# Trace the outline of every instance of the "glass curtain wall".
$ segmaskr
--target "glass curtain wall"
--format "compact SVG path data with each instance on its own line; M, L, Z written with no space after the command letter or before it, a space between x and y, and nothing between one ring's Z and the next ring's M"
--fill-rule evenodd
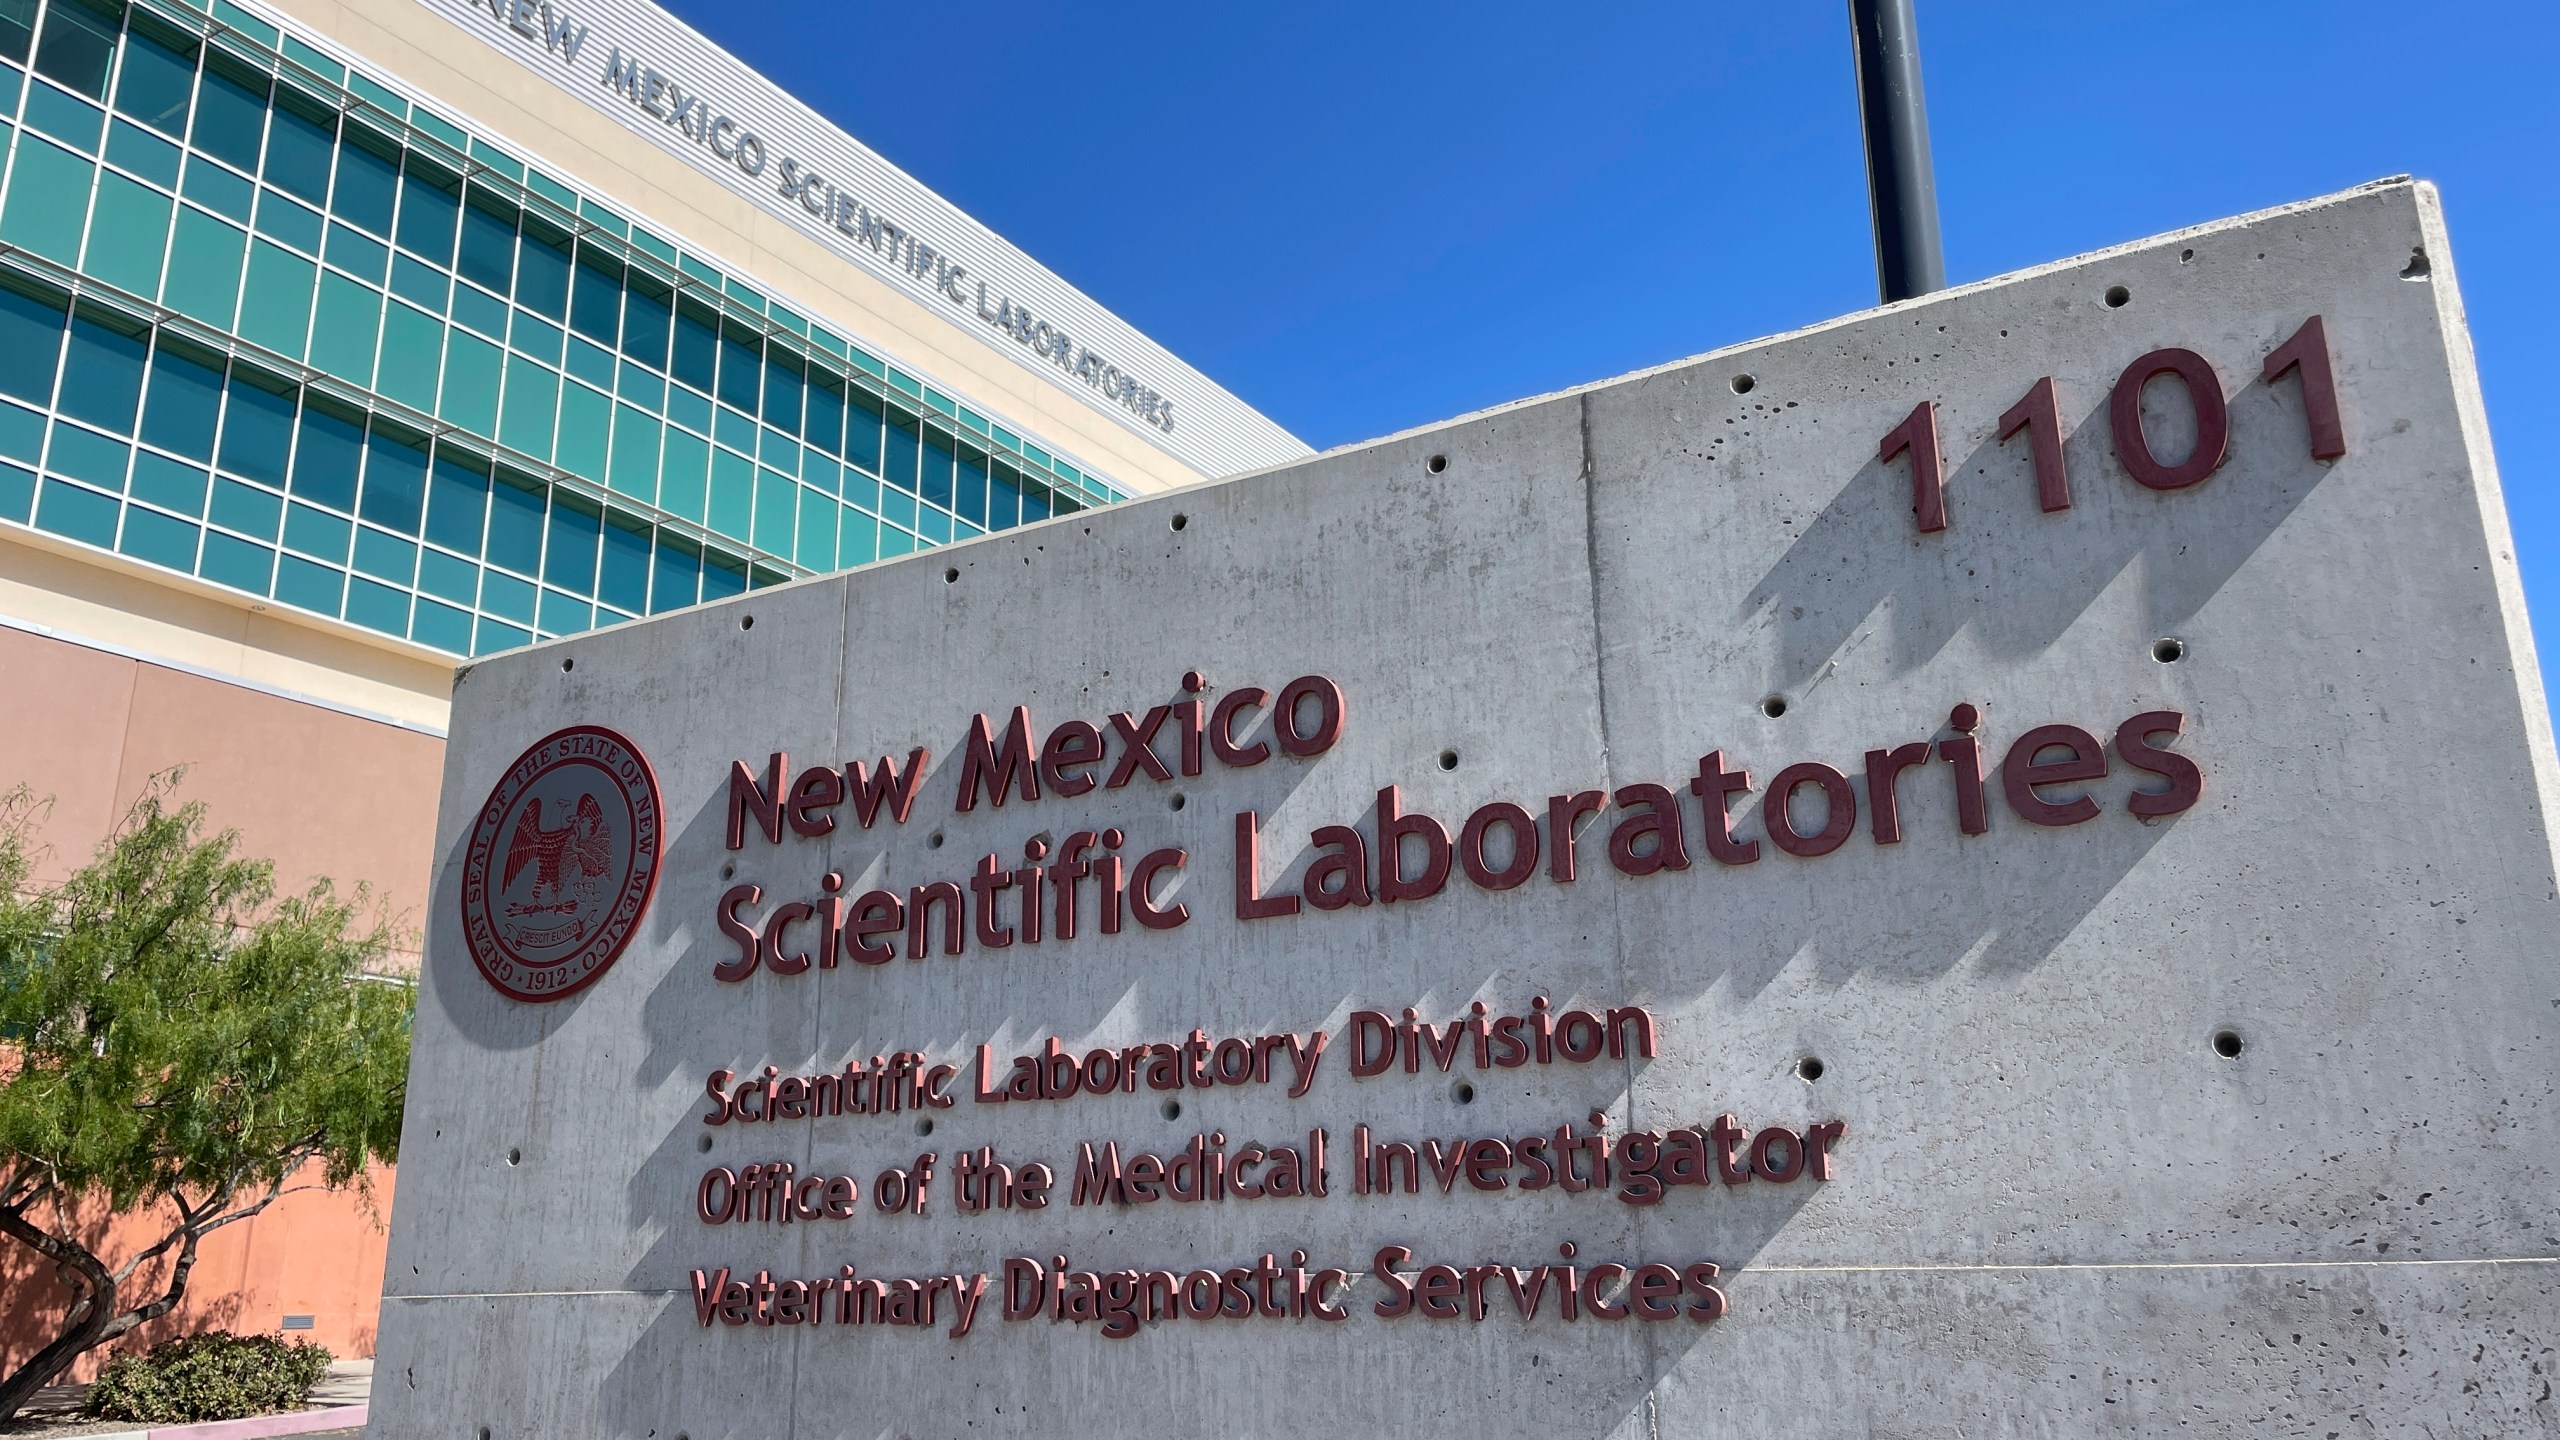
M0 0L0 132L9 156L0 192L0 519L455 654L486 652L1113 502L1122 492L474 136L223 1L200 13L172 1Z

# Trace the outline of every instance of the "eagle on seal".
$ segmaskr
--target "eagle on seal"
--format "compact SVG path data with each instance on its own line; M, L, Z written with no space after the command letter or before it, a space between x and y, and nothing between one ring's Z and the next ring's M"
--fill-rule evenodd
M501 891L511 888L527 864L535 865L535 896L559 891L565 869L585 877L603 877L611 867L611 844L602 808L593 794L583 794L569 822L549 831L542 827L542 801L538 797L529 802L511 838L503 871Z

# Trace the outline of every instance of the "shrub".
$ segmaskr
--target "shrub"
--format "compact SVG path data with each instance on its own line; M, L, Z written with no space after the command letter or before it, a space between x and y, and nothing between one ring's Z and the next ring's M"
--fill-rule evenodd
M231 1419L299 1408L326 1376L332 1353L317 1343L218 1331L166 1341L139 1355L124 1354L107 1363L89 1394L89 1410L98 1418L149 1424L164 1424Z

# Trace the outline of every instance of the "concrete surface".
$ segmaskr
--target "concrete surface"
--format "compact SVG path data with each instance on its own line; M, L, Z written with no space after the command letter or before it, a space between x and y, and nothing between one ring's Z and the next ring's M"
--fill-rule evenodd
M2431 191L2400 182L2165 237L1239 479L487 661L458 686L379 1359L374 1435L926 1436L1032 1432L1918 1435L2537 1433L2553 1431L2555 958L2552 741L2441 221ZM1712 1324L1379 1318L1364 1274L1347 1321L1164 1322L1117 1341L1086 1325L980 1317L974 1332L700 1325L691 1271L977 1273L1019 1254L1104 1269L1246 1265L1269 1249L1363 1272L1383 1244L1454 1263L1547 1264L1568 1240L1591 1262L1716 1262L1732 1313ZM757 1125L704 1126L709 1071L814 1070L910 1046L948 1063L1037 1049L1342 1027L1355 1009L1520 1012L1537 993L1577 1006L1647 1005L1662 1025L1652 1061L1351 1078L1338 1048L1302 1100L1262 1086L1089 1098L955 1108ZM589 990L546 1006L508 1001L480 979L454 925L460 854L482 798L528 744L569 724L612 725L654 762L670 829L663 882L632 949ZM831 865L861 889L965 878L979 855L1116 824L1130 855L1183 846L1182 927L720 984L715 899L736 879L811 901ZM1579 841L1581 879L1242 923L1231 899L1235 814L1260 813L1266 888L1294 888L1328 823L1369 833L1379 786L1455 828L1478 805L1644 782L1674 788L1693 863L1643 877L1610 868L1607 811ZM1323 755L959 813L953 804L968 717L1025 704L1046 729L1175 700L1191 667L1219 694L1323 673L1347 692L1349 724ZM1831 1181L1678 1188L1650 1208L1556 1190L1349 1195L1351 1127L1405 1140L1547 1132L1601 1110L1616 1129L1846 1122ZM2030 826L1990 779L1987 834L1961 834L1944 762L1904 778L1899 845L1870 839L1865 751L1952 735L1954 705L1977 704L1990 767L2029 727L2181 711L2203 799L2160 820L2127 813L2140 774L2115 745L2088 824ZM1079 1209L1063 1202L1078 1140L1172 1149L1202 1129L1273 1144L1324 1126L1335 1144L1331 1198ZM936 758L908 823L723 848L729 763L866 761L920 744ZM2130 360L2165 345L2202 353L2230 398L2228 460L2192 490L2144 490L2115 459L2106 398ZM1854 776L1861 821L1835 854L1715 863L1686 780L1715 749L1765 787L1781 766L1819 759ZM780 1159L866 1185L854 1220L713 1227L692 1213L703 1171ZM2298 379L2261 380L2260 361L2315 313L2326 319L2348 451L2313 460ZM950 1157L978 1146L1061 1169L1060 1202L1039 1213L951 1209ZM2057 380L2074 506L2040 512L2024 437L2000 444L1997 418L2041 375ZM1917 532L1906 465L1877 446L1923 397L1940 402L1950 527ZM942 1157L931 1214L881 1216L867 1187L927 1149ZM2195 426L2167 381L2142 400L2159 454L2181 455ZM1767 835L1758 790L1734 805L1738 833Z

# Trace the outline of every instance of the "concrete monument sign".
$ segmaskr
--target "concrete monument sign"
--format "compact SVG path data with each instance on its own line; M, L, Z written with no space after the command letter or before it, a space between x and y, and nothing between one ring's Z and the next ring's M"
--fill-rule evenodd
M2395 182L2116 250L1289 466L501 657L459 680L376 1390L382 1435L1432 1434L2487 1433L2553 1428L2559 988L2552 741L2442 227L2429 191Z

